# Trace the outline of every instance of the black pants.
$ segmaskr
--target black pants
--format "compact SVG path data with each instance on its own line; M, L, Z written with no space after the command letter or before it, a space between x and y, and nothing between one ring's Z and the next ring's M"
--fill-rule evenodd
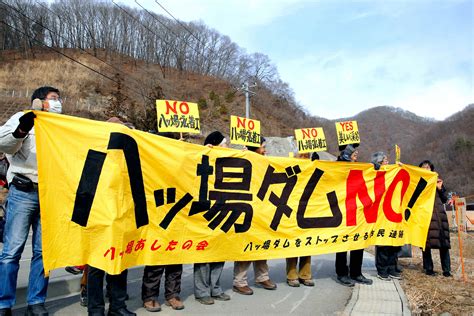
M383 276L387 276L397 272L397 255L401 247L387 246L376 246L376 266L378 273Z
M361 272L363 257L363 249L358 250L354 250L350 251L350 267L347 266L347 252L340 252L336 253L336 261L335 263L337 276L341 277L344 276L348 276L350 271L350 277L353 278L360 276L363 273Z
M105 307L103 289L103 284L104 276L106 277L106 281L110 289L110 305L109 310L116 311L121 308L125 308L126 306L125 302L127 293L127 269L118 275L110 275L99 269L91 266L89 266L87 281L88 311L90 313L104 313Z
M178 296L181 290L181 285L182 265L181 264L177 265L153 266L145 266L142 284L142 299L144 302L151 299L156 299L159 295L159 291L161 279L164 272L165 272L165 299L168 300L174 297Z
M440 255L442 270L444 272L451 272L450 259L449 248L440 248L439 251L440 251ZM431 249L426 247L424 252L423 250L423 268L427 271L433 271L434 267L432 258Z

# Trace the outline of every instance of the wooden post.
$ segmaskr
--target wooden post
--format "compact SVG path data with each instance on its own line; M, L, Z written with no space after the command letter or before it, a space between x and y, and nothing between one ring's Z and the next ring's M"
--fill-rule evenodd
M466 278L465 271L463 256L463 247L461 235L461 230L459 218L460 214L458 212L458 208L456 205L456 201L458 197L459 196L454 196L453 201L454 199L456 214L457 228L458 234L458 238L460 254L461 268L463 281L466 282Z

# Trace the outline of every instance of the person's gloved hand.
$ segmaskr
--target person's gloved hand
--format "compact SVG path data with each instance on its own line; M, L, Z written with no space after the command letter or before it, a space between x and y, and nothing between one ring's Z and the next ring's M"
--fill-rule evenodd
M26 133L30 131L34 125L34 118L36 118L36 115L32 112L28 112L19 118L20 123L18 127L21 131L26 132Z
M32 128L33 128L34 124L34 118L37 116L32 112L28 112L19 118L19 123L20 122L17 128L13 134L13 136L18 138L25 137Z

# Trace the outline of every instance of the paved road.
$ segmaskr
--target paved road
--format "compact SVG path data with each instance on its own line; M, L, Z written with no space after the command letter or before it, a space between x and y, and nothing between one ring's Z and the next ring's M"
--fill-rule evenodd
M285 260L269 260L270 276L278 285L278 290L270 291L259 288L254 288L254 296L245 296L234 293L231 289L232 285L233 263L227 263L222 276L222 285L224 289L231 297L231 301L225 302L217 301L215 305L209 306L202 305L195 301L193 291L192 265L184 265L181 297L187 307L182 311L175 311L163 305L163 311L155 315L260 315L349 315L353 316L374 315L410 315L406 298L398 282L394 280L388 282L377 279L373 255L365 252L364 257L363 271L366 276L375 280L372 286L358 285L351 289L342 286L334 282L334 254L313 256L312 268L316 283L316 287L308 287L292 288L286 285L285 268ZM47 305L51 315L86 315L86 308L80 306L78 295L80 276L73 276L67 273L61 268L52 272L49 286ZM128 287L130 299L127 303L129 308L139 315L147 315L151 314L141 307L140 291L143 267L136 267L129 270ZM29 259L31 255L31 246L28 242L20 267L17 296L17 303L13 315L23 315L25 310L26 287L29 268ZM253 273L250 269L249 282L253 285ZM165 302L162 297L160 303Z
M217 302L213 305L209 306L202 305L194 299L193 290L192 265L184 265L181 296L185 305L185 309L181 311L175 311L165 305L159 315L243 315L329 315L342 313L351 296L352 289L338 285L334 280L334 254L313 257L312 268L316 283L315 287L309 287L291 288L286 284L285 263L283 259L269 261L270 275L273 281L277 283L278 289L274 291L270 291L254 287L254 296L245 296L232 292L233 263L226 263L221 280L222 287L232 298L227 302ZM71 276L61 270L53 271L51 279L56 282L50 286L47 305L51 315L86 315L86 308L80 306L78 294L73 293L78 290L78 277ZM139 315L147 315L151 314L141 307L140 291L143 268L135 268L129 271L128 283L128 292L131 298L127 303L128 307ZM28 258L32 250L25 248L24 259L21 265L21 272L19 276L19 286L26 286L28 270ZM21 307L25 289L20 289L18 293L18 302ZM23 315L25 307L14 309L14 315ZM249 272L249 281L252 286L254 281L252 267ZM57 299L61 292L66 293L73 292L67 297ZM164 303L165 298L161 297L160 303ZM68 279L70 282L61 282Z
M20 268L18 278L18 288L23 288L27 287L28 283L29 267L31 261L32 253L32 246L31 239L32 235L30 231L20 262ZM51 281L56 280L61 280L65 278L69 278L72 276L63 269L59 269L52 271L50 279ZM3 243L0 243L0 253L3 248Z

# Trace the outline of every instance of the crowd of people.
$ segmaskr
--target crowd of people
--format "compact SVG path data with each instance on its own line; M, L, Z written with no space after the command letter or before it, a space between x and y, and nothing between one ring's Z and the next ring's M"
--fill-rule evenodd
M48 311L44 305L47 293L48 281L43 267L41 233L40 208L38 194L38 178L34 124L35 112L16 112L0 129L0 152L7 153L0 159L8 162L7 168L0 168L0 182L9 189L5 212L0 220L5 226L2 235L4 244L0 259L0 316L12 315L12 309L16 301L16 290L20 259L31 227L33 232L32 239L33 253L28 284L26 315L48 315ZM106 281L106 294L109 298L108 315L136 315L127 309L127 270L117 275L110 275L102 270L92 266L66 267L67 271L76 274L83 272L81 298L81 304L87 307L89 315L105 315L105 306L103 289L104 277ZM158 299L161 280L164 274L165 302L175 310L183 309L184 305L179 296L181 290L182 264L147 266L144 269L141 296L144 308L150 312L157 312L162 309ZM427 275L435 275L430 249L440 249L443 276L451 277L449 252L450 244L447 217L442 207L437 206L434 208L425 250L423 252L423 266ZM229 301L230 297L221 287L220 280L225 262L194 263L194 293L196 300L203 304L210 305L216 301ZM269 290L277 290L277 285L270 278L267 260L234 262L233 291L243 295L252 295L253 291L249 285L247 277L249 268L253 265L256 286ZM350 251L348 263L348 252L337 252L335 259L336 281L342 285L351 287L356 283L370 285L373 281L362 274L363 249ZM376 246L376 265L378 276L381 280L401 279L401 270L397 263L397 254L400 247L384 246ZM315 285L311 271L311 256L286 259L287 284L292 287ZM59 89L51 87L41 87L34 91L32 98L32 108L57 113L63 112ZM337 161L354 162L358 160L357 144L342 147ZM207 136L204 142L205 146L213 147L218 146L227 147L227 140L221 132L215 131ZM377 171L382 165L388 164L388 157L382 152L373 153L372 162ZM446 203L446 190L441 179L438 179L437 190L441 203ZM262 136L260 146L247 148L257 154L266 155L266 142ZM420 163L419 167L434 171L434 165L427 160ZM302 154L299 157L314 160L319 159L318 153L310 155ZM111 118L109 122L120 123L134 128L117 118Z

